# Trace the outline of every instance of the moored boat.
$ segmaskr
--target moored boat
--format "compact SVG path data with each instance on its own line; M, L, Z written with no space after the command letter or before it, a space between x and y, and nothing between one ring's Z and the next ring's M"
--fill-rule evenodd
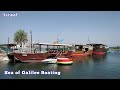
M32 53L10 53L9 52L8 57L11 61L16 62L16 61L19 62L42 62L40 61L46 59L49 55L46 53L34 53L36 54Z
M108 49L107 46L108 45L100 44L89 44L93 46L93 55L105 55L106 54Z
M70 53L73 53L71 51L67 50L65 50L65 47L69 47L69 45L67 44L57 44L43 43L34 43L33 46L34 47L30 50L29 50L22 52L14 52L16 51L9 53L8 52L8 56L10 60L16 62L14 61L25 62L41 62L41 61L49 58L53 58L54 56L54 58L60 55L66 56L67 57L71 55ZM42 51L43 46L44 47L47 46L45 49L47 51ZM60 47L61 47L64 49L60 51L59 49L60 49ZM52 45L52 49L51 47Z
M74 57L87 56L92 55L93 49L94 48L90 45L74 45L74 52L72 53L72 57Z

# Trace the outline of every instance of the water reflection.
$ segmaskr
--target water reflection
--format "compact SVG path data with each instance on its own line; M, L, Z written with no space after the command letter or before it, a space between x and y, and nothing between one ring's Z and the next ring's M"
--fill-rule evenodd
M106 54L104 55L93 55L92 57L94 62L102 62L106 60L107 56Z
M17 64L8 63L8 67L12 67L16 70L38 70L36 71L41 70L57 70L57 64L48 64L37 62L35 63L15 63Z
M65 65L51 64L42 63L38 62L34 63L15 63L15 64L10 62L2 64L0 64L1 65L7 64L6 68L10 69L19 70L53 70L57 71L55 70L65 72L70 72L73 67L74 66L78 65L87 64L85 65L95 62L103 62L105 60L106 56L107 55L102 56L104 55L92 55L94 56L81 57L73 58L73 64L69 65Z
M92 56L88 56L84 57L80 57L74 58L73 57L74 63L78 64L83 63L83 64L87 62L93 61L93 60Z
M65 73L71 72L72 68L72 65L58 65L57 67L57 71L59 71Z

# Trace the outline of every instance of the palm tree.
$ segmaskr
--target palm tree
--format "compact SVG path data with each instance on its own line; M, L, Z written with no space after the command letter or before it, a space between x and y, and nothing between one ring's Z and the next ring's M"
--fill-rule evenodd
M19 43L22 48L22 45L26 43L28 41L27 37L27 33L23 30L19 29L14 35L14 43L15 41L18 45Z

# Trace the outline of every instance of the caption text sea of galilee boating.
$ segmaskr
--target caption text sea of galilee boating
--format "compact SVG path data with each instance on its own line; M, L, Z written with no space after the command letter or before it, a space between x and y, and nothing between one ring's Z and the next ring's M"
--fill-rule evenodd
M14 71L6 71L8 70L4 71L4 74L7 75L13 75L14 74L19 75L17 74L30 75L30 74L33 75L60 75L62 73L59 71L36 71L32 70L24 71L26 70L20 71L22 70Z

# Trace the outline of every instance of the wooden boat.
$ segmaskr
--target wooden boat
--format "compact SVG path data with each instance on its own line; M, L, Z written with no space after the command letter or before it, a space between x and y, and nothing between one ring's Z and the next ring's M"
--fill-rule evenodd
M74 52L72 53L72 57L74 57L87 56L92 55L93 49L93 47L89 45L74 45Z
M47 59L48 55L49 57L48 53L10 53L9 52L8 57L12 62L17 62L15 61L20 62L41 62L41 60Z
M32 40L32 33L30 30L30 35L31 33L30 38L31 38L30 43L30 48L26 48L31 50L26 50L23 52L21 52L21 48L20 46L20 51L16 52L15 51L15 50L12 51L14 52L12 52L8 53L8 57L10 60L16 62L14 61L25 62L41 62L43 60L53 57L57 57L58 55L62 55L66 57L70 57L71 55L71 51L69 51L69 47L71 47L71 45L67 44L63 44L55 43L51 44L53 43L34 43L33 45ZM10 47L14 46L13 47L14 50L15 47L17 45L10 45L9 47ZM44 47L45 51L43 52L42 50Z
M51 50L59 50L60 47L66 48L64 47L70 46L66 44L56 44L42 43L37 43L33 44L33 45L33 50L30 51L32 52L26 52L28 51L22 52L16 52L8 53L8 57L10 60L16 62L14 61L25 62L41 62L43 60L50 58L57 57L59 54L67 57L71 55L70 53L72 53L72 52L68 50L64 51L66 50L60 51L54 52L56 51L52 52L50 50L50 46L54 47L54 49ZM43 52L42 50L42 46L47 46L46 51ZM38 50L36 50L36 46L35 48L36 45ZM55 49L56 46L58 48Z
M93 46L93 55L105 55L106 54L108 49L107 46L108 45L100 44L89 44Z
M72 64L73 62L72 58L57 58L57 63L60 64Z
M70 46L71 48L71 45L67 44L63 44L55 43L51 44L53 43L34 43L33 45L32 40L32 33L30 30L30 40L31 38L30 43L30 47L26 49L29 49L24 51L25 52L20 52L22 51L21 48L22 50L21 46L20 49L17 49L21 51L15 52L15 50L13 50L12 49L13 52L8 53L8 57L10 60L16 62L14 61L27 62L40 62L45 59L47 59L52 57L56 57L59 55L57 54L63 55L67 57L70 56L69 52L66 53L67 50L68 52ZM13 46L13 49L16 48L14 47L18 45L14 44L16 45L12 44L14 45L10 45L9 46L10 47L12 47ZM42 51L43 47L45 50L46 51ZM7 46L8 47L8 44Z

